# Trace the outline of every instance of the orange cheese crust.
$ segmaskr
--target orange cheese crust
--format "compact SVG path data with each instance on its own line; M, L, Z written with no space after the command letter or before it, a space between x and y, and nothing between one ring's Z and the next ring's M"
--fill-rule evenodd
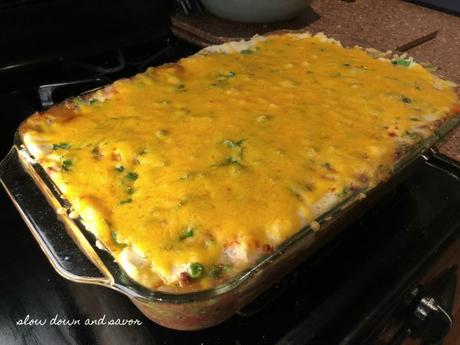
M177 292L210 288L246 268L307 224L317 227L315 220L357 190L368 190L387 178L398 159L417 142L426 138L458 109L459 103L453 84L437 77L410 59L376 57L359 48L346 48L322 35L296 34L280 34L212 47L179 62L149 69L144 73L117 82L86 97L72 99L29 118L20 129L27 149L46 170L87 227L133 279L150 288Z

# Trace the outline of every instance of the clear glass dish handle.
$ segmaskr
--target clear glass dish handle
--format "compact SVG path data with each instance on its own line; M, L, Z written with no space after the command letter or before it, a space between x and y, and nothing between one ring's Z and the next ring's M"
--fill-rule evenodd
M109 285L112 278L101 272L96 266L81 250L72 238L63 222L59 220L56 212L46 199L42 192L21 162L17 148L13 147L0 164L0 181L43 251L58 273L70 280L101 285Z

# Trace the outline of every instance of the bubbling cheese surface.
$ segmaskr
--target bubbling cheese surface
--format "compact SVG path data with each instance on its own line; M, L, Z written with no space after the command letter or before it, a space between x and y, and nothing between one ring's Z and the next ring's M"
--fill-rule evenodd
M23 125L22 134L27 147L46 169L87 227L114 256L134 279L153 289L179 289L188 284L198 284L200 289L209 287L228 270L236 272L246 267L356 190L371 188L387 177L402 150L433 131L458 103L453 84L440 79L410 60L390 60L374 57L359 48L346 49L322 36L282 34L252 40L241 47L236 44L209 49L173 64L152 68L129 79L121 80L85 99L74 99L33 116Z

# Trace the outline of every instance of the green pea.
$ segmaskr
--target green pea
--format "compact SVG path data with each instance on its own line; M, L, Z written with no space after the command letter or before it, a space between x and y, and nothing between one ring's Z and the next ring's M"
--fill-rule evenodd
M405 67L409 67L411 65L411 61L409 59L397 58L398 59L394 59L390 62L394 65L402 66Z
M68 171L70 170L73 163L72 162L70 159L67 159L63 161L62 162L61 166L64 171Z
M191 227L187 229L180 235L179 239L182 241L188 238L190 238L194 236L194 231L193 227Z
M190 263L189 267L188 268L188 274L189 274L191 278L196 279L202 276L204 268L202 267L204 266L199 263Z
M138 176L139 175L135 172L129 172L126 176L129 180L133 181L137 180Z

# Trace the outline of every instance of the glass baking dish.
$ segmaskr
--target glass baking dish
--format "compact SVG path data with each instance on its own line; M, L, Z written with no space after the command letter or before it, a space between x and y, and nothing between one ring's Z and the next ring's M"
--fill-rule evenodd
M13 147L0 164L0 180L27 225L55 270L65 278L78 283L95 284L111 288L129 297L145 316L157 323L170 328L182 330L193 330L207 328L224 321L250 302L325 244L336 236L348 225L359 217L381 197L390 191L412 170L430 158L430 164L440 167L446 164L454 164L451 159L439 152L436 146L448 138L449 134L460 125L460 112L441 124L431 137L420 140L396 162L391 178L372 189L356 190L340 203L316 219L320 226L318 231L316 226L306 226L285 241L272 252L261 258L256 264L234 276L220 285L208 290L178 294L150 290L132 280L113 259L109 253L97 245L97 240L91 232L86 230L80 219L71 218L71 206L40 165L36 163L24 144L18 130L15 135ZM341 34L330 35L340 41L346 47L358 45L367 48L369 44ZM289 30L279 30L272 34L290 32ZM91 90L84 94L88 94L97 90Z
M225 320L247 304L319 248L339 233L347 224L356 219L383 194L389 191L404 177L407 172L431 156L441 156L434 145L445 139L451 131L460 124L460 117L459 114L446 120L430 137L418 142L396 162L391 179L370 190L357 190L344 201L318 218L317 222L321 225L319 230L315 227L307 226L282 243L275 251L263 257L253 266L241 272L227 281L209 290L177 294L149 290L129 278L113 259L109 253L98 247L96 239L92 233L87 231L79 219L73 219L69 211L70 206L44 170L34 159L23 143L18 130L15 136L14 144L9 153L0 164L0 180L35 238L57 272L67 279L75 282L101 285L118 291L129 297L136 306L150 319L166 327L183 330L201 329L212 326Z

